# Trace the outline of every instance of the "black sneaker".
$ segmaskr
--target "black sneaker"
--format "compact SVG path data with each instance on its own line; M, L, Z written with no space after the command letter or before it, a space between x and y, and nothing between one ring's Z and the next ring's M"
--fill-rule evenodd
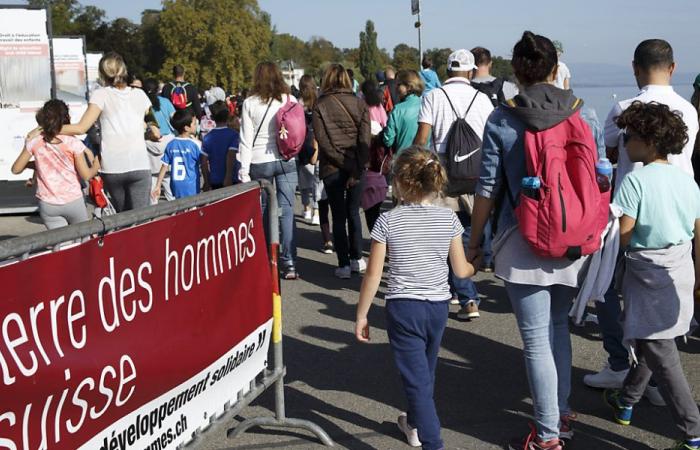
M283 280L294 280L298 279L298 274L294 266L291 265L286 267L282 270L281 276Z
M326 242L321 249L321 252L325 254L332 254L334 251L334 247L332 242L330 241L328 242Z

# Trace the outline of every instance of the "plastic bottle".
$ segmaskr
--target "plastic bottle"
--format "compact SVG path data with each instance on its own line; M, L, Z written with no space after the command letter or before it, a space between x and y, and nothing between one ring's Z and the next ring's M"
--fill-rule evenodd
M539 177L524 177L521 181L521 189L522 193L526 196L534 199L539 200L539 190L541 186L541 181Z
M596 177L597 183L599 187L600 192L608 192L611 188L611 184L613 172L613 167L610 161L606 158L601 158L596 164Z

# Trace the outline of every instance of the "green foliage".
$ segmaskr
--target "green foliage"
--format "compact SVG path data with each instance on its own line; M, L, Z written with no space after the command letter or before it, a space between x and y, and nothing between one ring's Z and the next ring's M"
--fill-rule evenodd
M447 59L453 50L449 48L444 48L440 49L434 48L425 52L432 60L433 66L433 70L435 70L439 78L443 81L448 77L447 72Z
M510 60L505 59L497 56L492 58L492 66L491 73L493 76L502 78L513 81L514 76Z
M394 47L393 54L392 64L397 71L402 70L420 70L419 50L406 44L402 43Z
M272 37L271 48L271 59L275 61L283 61L292 60L299 64L304 60L307 48L304 41L296 37L289 34L280 34L274 33Z
M383 68L383 59L377 44L377 34L374 27L374 23L369 19L366 23L365 31L360 33L359 59L358 63L361 74L366 79L370 79L375 78L375 73Z
M160 73L162 79L171 79L171 68L176 64L181 64L185 67L188 79L203 89L213 85L221 86L228 90L250 84L255 66L259 62L269 58L272 34L269 15L265 15L259 8L256 0L164 0L163 7L158 26L160 38L167 55Z

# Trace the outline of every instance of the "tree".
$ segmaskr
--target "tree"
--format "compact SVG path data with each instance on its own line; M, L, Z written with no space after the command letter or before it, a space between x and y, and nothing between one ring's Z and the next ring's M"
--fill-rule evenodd
M275 61L286 61L291 60L303 65L305 62L306 50L307 50L305 42L297 37L289 34L279 34L275 33L272 37L271 52L271 58Z
M452 52L452 49L448 48L436 49L438 48L432 48L434 49L427 50L426 53L431 59L433 64L433 70L435 70L439 78L443 81L447 76L447 59Z
M333 43L326 39L318 36L313 36L305 45L305 55L303 63L306 73L320 78L327 65L333 62L339 61L341 57L341 51L333 45Z
M143 69L144 75L153 76L159 72L165 59L165 49L159 35L159 29L160 15L161 11L149 9L142 12L141 23L140 27L141 33L143 58L144 56Z
M396 70L405 70L409 69L414 70L418 70L420 65L419 57L419 50L404 43L401 43L394 47L393 54L392 64Z
M491 71L492 75L496 77L503 78L509 80L513 80L514 77L510 59L509 60L497 56L492 58L492 63L493 63Z
M366 23L365 31L360 33L359 60L359 68L364 78L369 79L375 78L375 74L377 71L382 69L382 56L377 45L377 34L374 27L374 23L369 19Z
M82 7L77 0L29 0L28 5L32 7L39 7L51 10L52 20L52 32L55 36L77 34L75 22L75 18L80 14Z
M140 27L136 24L125 18L118 18L111 22L101 25L94 33L94 38L89 41L91 49L99 50L106 53L107 52L113 51L121 55L124 59L130 74L137 74L142 76L144 71L145 59L143 49L143 41Z
M269 58L272 35L269 16L261 11L256 0L164 0L158 28L166 56L160 74L165 79L170 78L173 65L183 64L190 80L203 88L213 85L221 86L228 90L250 84L255 67L258 62Z

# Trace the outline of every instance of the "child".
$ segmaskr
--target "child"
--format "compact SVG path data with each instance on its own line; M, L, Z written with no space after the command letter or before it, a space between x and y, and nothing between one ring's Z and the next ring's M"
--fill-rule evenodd
M614 200L624 213L620 221L621 246L628 249L625 255L625 271L622 277L622 293L624 301L624 341L632 345L637 362L627 375L622 390L605 390L605 401L613 408L616 422L625 425L630 423L633 407L641 398L648 383L653 374L684 438L672 450L700 450L700 413L682 369L678 352L674 339L688 332L693 310L693 290L700 280L700 265L696 261L694 273L691 241L695 237L696 255L700 255L700 191L692 178L666 161L669 154L680 154L688 140L687 129L681 117L662 104L634 102L617 118L617 125L624 130L624 142L631 162L643 162L645 167L626 175Z
M203 164L202 169L205 179L209 178L209 183L212 189L217 189L239 183L238 174L240 170L240 164L237 160L236 156L239 144L239 133L235 130L228 127L229 111L225 101L215 101L210 108L212 116L217 125L203 138L202 152L207 155L210 164Z
M394 359L400 373L408 403L408 414L399 415L398 427L405 434L409 444L428 450L442 449L443 445L440 435L440 425L432 396L436 363L441 340L447 321L450 296L447 257L458 277L473 276L474 268L466 260L462 243L463 228L455 214L449 209L434 205L443 189L447 179L446 174L435 155L415 145L405 150L395 161L393 182L396 194L402 199L402 204L380 216L371 233L372 240L369 264L362 284L355 328L356 339L367 343L370 339L367 314L380 283L387 247L391 259L386 300L387 330Z
M207 156L202 153L199 142L192 138L196 132L197 122L190 110L177 110L171 119L171 123L178 136L167 145L162 158L162 164L156 185L152 194L153 198L159 198L163 180L170 167L172 195L177 199L198 194L200 190L200 180L199 176L200 162L207 165ZM204 185L208 191L208 179L205 172Z
M27 168L35 169L37 177L37 188L36 195L39 200L39 213L47 229L53 229L89 220L79 177L88 180L95 176L100 168L99 162L80 140L74 137L59 134L63 125L70 124L70 117L67 105L62 100L50 100L44 104L37 114L36 119L40 127L41 134L27 139L24 148L11 168L13 174L19 174ZM91 167L88 166L85 156L89 159ZM30 161L33 156L35 161Z

